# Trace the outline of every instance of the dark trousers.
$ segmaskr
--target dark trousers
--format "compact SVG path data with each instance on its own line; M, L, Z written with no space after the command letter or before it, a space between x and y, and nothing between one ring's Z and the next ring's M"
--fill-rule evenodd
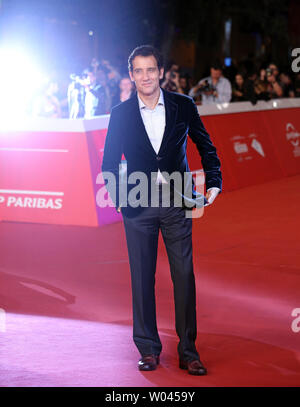
M172 196L170 207L162 207L162 194L160 190L159 207L147 207L135 217L127 217L123 215L129 258L131 277L133 317L133 340L141 355L154 354L159 355L162 350L162 346L157 329L155 297L155 277L159 230L161 231L165 246L167 251L174 291L175 313L175 321L176 331L179 338L178 351L180 359L188 361L199 358L195 343L197 332L195 282L193 267L192 244L192 219L185 216L185 208L172 206Z

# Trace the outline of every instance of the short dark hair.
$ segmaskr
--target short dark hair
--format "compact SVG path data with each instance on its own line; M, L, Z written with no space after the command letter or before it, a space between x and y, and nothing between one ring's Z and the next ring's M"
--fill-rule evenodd
M159 70L164 67L163 66L163 58L161 54L156 48L151 45L143 45L136 47L131 53L128 59L128 70L132 72L133 70L133 63L132 65L133 59L137 56L149 56L153 55L157 61L157 65Z
M221 71L223 70L223 66L220 60L218 59L217 59L213 61L211 65L211 69L212 68L216 70L221 70Z

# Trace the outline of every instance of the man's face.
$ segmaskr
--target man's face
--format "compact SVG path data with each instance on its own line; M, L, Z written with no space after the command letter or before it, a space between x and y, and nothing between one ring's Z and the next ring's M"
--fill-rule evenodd
M221 77L222 73L222 70L218 69L211 68L210 73L211 71L211 78L213 79L217 79L217 80Z
M162 67L159 71L156 59L153 55L149 56L136 56L132 62L133 70L129 72L131 80L135 83L137 91L142 95L149 96L155 93L159 87L159 80L163 78L164 71Z

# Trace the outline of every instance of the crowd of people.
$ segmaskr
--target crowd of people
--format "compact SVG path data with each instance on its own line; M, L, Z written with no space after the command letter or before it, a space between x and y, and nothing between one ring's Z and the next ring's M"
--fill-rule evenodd
M277 65L273 63L261 68L257 73L255 70L250 71L240 70L234 67L229 68L225 67L218 61L214 61L210 67L210 75L202 78L194 85L192 78L185 74L181 73L178 66L174 65L166 72L164 81L162 85L165 89L176 92L187 94L193 98L197 104L207 105L217 103L228 103L245 101L249 101L253 104L260 100L269 100L279 98L289 98L300 97L300 73L292 75L286 71L280 71Z
M289 98L300 97L300 72L292 75L289 71L280 70L274 62L257 70L238 69L236 66L226 67L217 60L210 64L209 75L196 81L177 64L170 64L161 83L161 87L169 91L181 93L193 97L196 103L204 105L222 103L249 101L253 104L260 100L269 100L279 98ZM73 119L80 118L91 118L96 116L110 113L112 107L130 98L135 92L134 84L127 74L123 75L106 60L99 61L94 57L89 67L85 69L81 75L71 74L66 97L59 97L59 86L57 82L50 81L42 95L37 98L33 108L33 115L53 118L68 117Z

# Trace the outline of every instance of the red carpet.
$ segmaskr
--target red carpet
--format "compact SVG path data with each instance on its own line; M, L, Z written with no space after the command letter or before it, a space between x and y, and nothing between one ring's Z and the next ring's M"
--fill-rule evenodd
M208 370L208 376L193 377L178 368L172 285L164 245L160 242L156 285L158 325L163 345L161 364L157 371L142 373L137 370L138 353L132 340L131 293L129 269L123 223L97 228L71 227L5 222L0 223L0 307L6 312L6 332L0 332L0 386L300 386L300 333L292 331L293 309L300 308L300 259L299 240L300 175L235 191L221 194L211 207L206 208L204 217L194 220L194 257L197 288L198 333L197 345L201 358Z

